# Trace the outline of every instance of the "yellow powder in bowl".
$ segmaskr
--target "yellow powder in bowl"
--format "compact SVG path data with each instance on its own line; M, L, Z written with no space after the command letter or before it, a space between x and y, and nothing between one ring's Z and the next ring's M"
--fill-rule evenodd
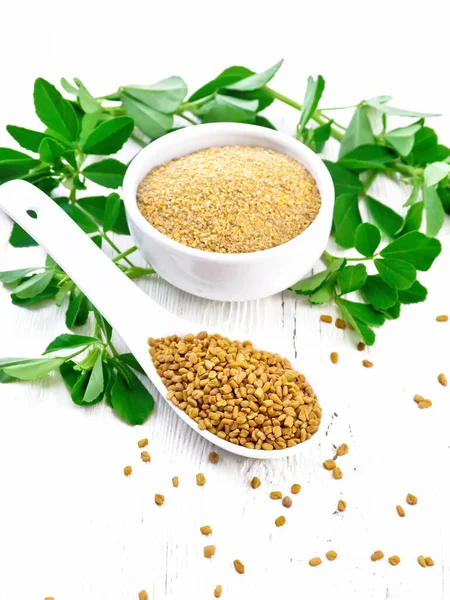
M137 193L137 206L149 223L163 234L187 246L211 252L230 253L244 253L268 249L287 242L303 232L317 216L321 203L320 194L314 178L302 164L288 155L258 147L236 146L224 146L205 149L154 168L140 183Z

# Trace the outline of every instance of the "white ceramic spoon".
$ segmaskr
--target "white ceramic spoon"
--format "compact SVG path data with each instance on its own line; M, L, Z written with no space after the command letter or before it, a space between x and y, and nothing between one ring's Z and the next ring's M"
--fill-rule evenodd
M175 334L182 336L204 330L204 326L180 318L168 312L153 301L119 270L109 258L89 238L56 203L36 187L24 181L17 180L0 185L0 208L29 233L63 269L109 322L134 355L161 395L165 398L167 391L153 366L148 350L147 340L150 336L156 338ZM248 449L221 439L207 431L199 430L197 424L182 411L166 400L178 417L210 442L232 453L250 458L271 459L286 457L302 452L304 444L282 450L269 451ZM279 345L272 347L273 335L268 342L258 343L258 331L250 337L257 347L285 355ZM323 418L321 428L310 440L318 440L325 425ZM219 332L235 339L242 339L227 332ZM35 211L36 217L29 215L30 211ZM295 361L291 361L295 369Z

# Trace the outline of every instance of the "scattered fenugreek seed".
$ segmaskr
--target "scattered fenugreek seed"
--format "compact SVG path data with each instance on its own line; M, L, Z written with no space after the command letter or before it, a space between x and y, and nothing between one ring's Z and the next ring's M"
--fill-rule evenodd
M367 368L371 368L373 367L373 363L370 361L366 359L362 361L362 365Z
M337 557L338 556L336 552L333 550L329 550L326 554L327 559L330 561L334 561Z
M123 471L125 476L130 476L132 472L132 467L128 465L128 466L125 467Z
M148 592L147 594L146 590L141 590L138 595L139 600L148 600Z
M446 315L440 315L436 317L436 321L441 322L447 322L448 320L448 316Z
M290 497L286 496L285 496L282 501L282 505L287 508L293 507L292 506L292 501Z
M291 487L291 493L294 494L298 494L301 490L301 485L299 484L293 484Z
M196 482L198 486L204 486L206 482L206 479L203 473L198 473L196 476Z
M320 321L327 323L332 323L332 316L328 315L321 315L320 317Z
M216 547L213 545L209 545L204 547L204 557L206 558L210 558L215 555Z
M335 323L336 328L343 329L345 329L345 322L344 320L340 318L336 318Z
M309 565L314 567L320 565L322 562L323 561L319 558L321 557L314 557L309 560Z
M143 451L142 453L141 451L141 458L143 462L150 462L151 458L148 452L147 451Z
M412 494L407 494L406 499L407 503L411 505L416 505L418 501L417 497Z
M209 461L213 464L217 464L219 461L219 454L213 451L214 452L210 452L209 457Z
M417 559L418 563L424 568L428 567L427 566L425 559L423 555L421 555L417 557Z
M209 335L204 331L193 337L183 338L176 336L151 341L150 353L157 372L168 391L167 399L193 419L201 430L206 430L222 439L249 449L282 450L304 442L317 432L320 424L322 412L317 400L304 375L292 369L289 361L278 355L255 349L249 341L232 341L219 335Z
M141 449L147 446L148 444L148 439L146 438L142 438L144 439L139 440L137 444L140 449L141 447Z
M159 494L155 494L155 498L154 499L156 504L159 505L163 505L165 500L165 499L164 495Z
M434 566L434 562L432 558L430 557L426 557L425 560L427 566L430 567Z
M233 562L235 569L239 574L244 574L245 572L245 568L242 562L241 561L236 559Z
M338 503L337 507L339 512L344 512L346 509L347 505L346 501L343 500L339 500Z
M422 395L418 394L415 394L414 397L414 401L417 403L423 402L425 399Z
M340 468L339 467L335 467L333 470L333 475L334 479L338 480L342 479L343 475L343 474Z
M446 374L439 374L438 376L438 380L441 385L445 387L448 385L447 379L445 375Z
M336 352L331 352L330 357L330 359L333 364L337 364L339 359L338 353Z
M336 455L340 457L348 453L349 448L347 444L346 443L342 443L336 450Z
M376 550L371 556L371 560L375 562L376 561L381 560L383 557L384 559L384 553L380 550Z
M396 507L397 512L400 517L405 517L406 514L402 506L398 505Z
M232 253L254 252L280 245L294 238L307 228L316 217L321 205L320 193L313 177L301 163L288 155L263 148L237 145L204 149L181 158L174 159L153 169L139 184L137 192L137 205L146 220L163 234L184 245L211 252Z
M400 557L396 556L398 555L393 555L388 558L389 563L394 566L397 566L401 561Z
M216 598L220 598L222 594L222 586L218 584L214 590L214 597Z
M261 483L260 479L257 477L253 477L250 483L251 487L254 489L256 489L260 487Z
M210 535L212 532L212 528L208 525L206 526L204 526L200 527L200 530L203 535Z
M286 522L286 518L283 516L279 516L275 521L275 525L278 527L283 526Z
M336 466L336 464L334 460L330 459L323 462L323 467L327 470L333 470Z
M425 409L431 407L432 405L432 401L428 399L424 399L423 401L419 401L418 403L418 407L421 409Z
M179 485L179 480L178 476L174 476L172 479L172 483L173 487L177 488Z
M357 350L359 351L363 351L365 348L365 344L363 342L359 342L357 345Z
M274 491L270 493L270 498L273 499L277 499L277 500L282 498L283 497L281 492L279 491Z

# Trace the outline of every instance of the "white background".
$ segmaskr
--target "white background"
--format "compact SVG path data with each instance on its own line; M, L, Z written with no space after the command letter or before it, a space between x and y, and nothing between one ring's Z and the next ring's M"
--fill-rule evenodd
M215 585L223 584L223 599L287 597L292 598L355 600L434 600L450 598L449 562L450 545L448 471L450 456L450 396L437 382L438 372L450 373L450 324L435 323L435 315L450 312L449 284L450 244L448 221L441 238L445 248L430 272L420 277L431 293L425 304L404 308L401 319L383 326L375 347L362 354L355 350L355 338L319 321L320 313L334 310L314 308L289 292L257 302L224 304L201 300L183 293L155 277L139 283L157 302L175 313L206 325L259 330L281 333L306 366L310 362L320 373L321 402L333 416L322 425L328 434L307 444L298 459L258 463L223 454L215 467L206 461L211 448L160 402L147 424L136 428L125 426L103 404L87 411L72 404L68 393L57 376L32 384L17 384L0 387L0 600L40 600L49 595L58 600L133 600L144 587L152 600L200 600L212 598ZM103 3L93 1L45 2L16 2L2 8L1 52L0 145L15 147L4 131L5 124L37 127L32 104L32 83L38 75L57 83L61 76L79 76L94 94L110 93L125 83L150 83L174 74L184 76L191 91L230 65L241 64L261 71L285 56L285 62L272 87L301 101L307 75L322 73L328 83L322 103L329 106L349 104L379 94L393 94L397 106L446 114L434 123L444 143L449 144L448 3L442 1L362 3L358 1L295 2L195 1ZM65 330L62 310L49 306L26 310L11 306L7 291L0 288L0 356L39 355L49 341ZM37 249L12 250L6 242L11 224L0 214L0 270L43 263L43 253ZM320 465L342 441L349 443L350 453L340 461L345 478L335 482ZM267 496L272 489L286 492L295 481L304 487L289 511ZM296 111L274 104L269 115L289 133L295 126ZM381 181L373 192L400 210L405 194ZM332 548L340 554L337 560L312 570L307 560ZM376 549L402 557L400 566L370 562L370 554ZM152 463L141 464L136 441L147 435ZM417 392L433 399L433 408L420 412L411 398ZM432 555L437 566L423 571L415 560L419 554ZM215 543L217 555L211 562L203 558L203 545ZM246 574L240 577L231 566L235 557L245 562ZM203 470L208 481L204 489L195 486L195 474ZM417 507L407 507L404 498L409 491L420 498ZM200 525L213 526L212 541L199 535ZM250 490L248 482L256 474L263 482L260 490ZM344 515L334 513L339 497L349 504ZM272 521L285 513L287 525L277 530ZM330 351L339 351L340 363L334 367L328 359ZM166 495L164 507L154 506L154 493ZM126 464L134 465L133 476L127 480L121 472ZM375 362L372 371L360 366L364 356ZM408 514L400 520L394 509L400 502ZM181 487L172 489L170 481L177 474Z

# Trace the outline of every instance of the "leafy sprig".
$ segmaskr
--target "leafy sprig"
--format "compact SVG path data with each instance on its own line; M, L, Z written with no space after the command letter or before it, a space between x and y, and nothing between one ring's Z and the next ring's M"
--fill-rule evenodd
M330 114L333 110L319 107L326 84L322 76L309 77L302 104L268 86L281 66L281 61L259 74L241 65L228 68L187 97L187 84L177 75L149 85L126 85L104 96L94 97L79 79L60 81L70 99L64 98L55 86L39 77L34 86L35 111L46 129L39 132L9 124L6 129L18 144L32 154L0 147L0 183L13 179L27 180L52 197L100 248L105 243L112 249L114 262L130 279L154 273L152 269L138 267L129 259L137 247L119 250L110 234L129 234L122 200L117 192L96 196L83 196L89 181L114 190L120 188L127 165L114 158L104 157L118 152L129 138L142 146L181 126L223 121L248 123L275 128L262 112L276 100L300 111L295 136L316 152L322 152L328 141L338 147L335 161L325 161L333 180L336 193L332 231L337 244L346 250L354 249L360 256L338 257L324 252L325 269L295 284L291 289L316 305L334 301L347 323L367 345L375 342L374 328L400 316L402 305L424 301L428 292L417 279L417 271L428 271L442 247L436 238L442 226L445 212L450 212L450 149L439 143L437 133L425 124L426 119L437 115L392 107L389 95L361 101L354 108L348 127L342 126ZM92 335L62 334L51 343L41 359L4 359L0 361L0 382L35 379L59 368L75 403L86 407L105 399L123 419L131 423L143 422L153 407L152 398L135 373L141 369L131 354L119 354L112 344L112 329L65 273L48 257L45 265L0 273L0 281L11 287L12 303L24 307L53 298L57 306L66 306L66 325L70 329L86 324L92 314ZM379 175L387 176L410 189L404 216L368 193ZM33 239L14 223L9 243L16 247L36 245ZM403 127L389 128L390 116L409 118ZM74 349L70 355L47 358L47 354ZM360 205L364 204L370 220L364 221ZM426 234L420 232L424 217Z

